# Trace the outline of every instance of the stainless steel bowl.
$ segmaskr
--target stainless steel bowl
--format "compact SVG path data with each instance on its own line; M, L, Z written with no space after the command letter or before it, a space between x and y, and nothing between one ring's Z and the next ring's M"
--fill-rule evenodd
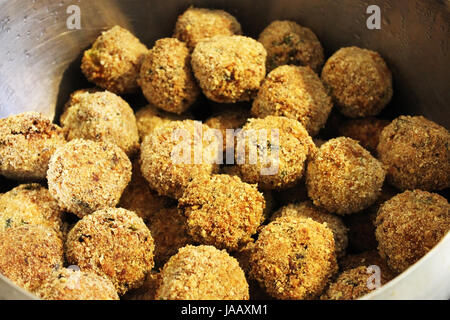
M323 44L328 56L341 47L352 45L373 49L381 53L392 70L394 78L394 98L384 114L392 117L401 114L421 114L449 128L450 124L449 109L450 93L448 89L450 69L449 45L450 33L450 1L340 0L261 0L257 1L235 0L206 0L202 1L162 0L141 1L137 0L60 0L5 0L0 2L0 117L34 109L52 117L56 115L73 90L89 86L79 70L81 54L103 30L117 24L128 28L150 47L159 38L171 35L177 16L192 4L199 7L222 8L235 15L241 23L245 34L256 37L262 29L275 19L291 19L313 29ZM389 284L366 297L370 299L389 298L450 298L450 235L446 236L429 254ZM367 7L373 4L380 6L382 22L380 30L369 30L366 25ZM0 298L26 298L30 297L0 277ZM77 5L81 12L81 30L68 29L66 22L69 15L66 10L71 5Z

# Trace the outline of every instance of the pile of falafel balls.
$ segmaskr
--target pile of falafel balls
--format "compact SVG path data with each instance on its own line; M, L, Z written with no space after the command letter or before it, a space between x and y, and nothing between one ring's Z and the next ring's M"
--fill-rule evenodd
M74 91L65 107L57 125L37 112L20 113L0 120L0 174L19 182L18 186L0 196L0 272L18 285L44 299L356 299L374 290L368 284L373 265L381 269L380 284L385 284L417 261L436 245L450 229L450 205L439 193L450 186L450 135L447 129L421 116L400 116L392 121L376 118L393 96L391 72L378 52L356 47L341 48L325 61L322 46L312 30L291 21L274 21L263 30L257 40L243 36L239 22L228 12L191 7L178 17L173 37L157 40L150 50L126 29L116 26L102 33L83 55L81 71L96 87ZM273 174L263 175L264 162L219 165L210 161L191 164L171 162L172 150L178 142L172 138L174 131L181 129L196 135L195 120L203 120L202 129L279 130L278 170ZM121 95L137 93L141 90L149 105L135 112ZM225 153L231 141L199 137ZM271 139L252 141L260 151L274 152ZM200 98L203 118L199 119L190 111Z

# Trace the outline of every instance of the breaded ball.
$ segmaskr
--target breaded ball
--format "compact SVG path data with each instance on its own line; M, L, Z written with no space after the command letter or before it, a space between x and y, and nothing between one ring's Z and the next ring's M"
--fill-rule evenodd
M265 205L264 197L257 189L256 185L251 185L244 182L237 176L221 175L195 177L185 190L184 194L179 200L179 205L187 219L187 227L188 231L196 241L202 244L213 245L218 248L232 251L237 249L239 245L249 242L251 235L255 234L259 225L263 220L263 212Z
M86 272L69 268L70 269L63 268L53 273L38 290L37 294L41 299L50 300L120 300L112 282L108 279L91 272Z
M348 243L347 233L348 229L344 224L341 218L332 214L326 212L314 206L310 200L295 204L290 204L281 208L271 216L271 222L280 217L290 216L299 217L310 218L329 227L333 233L335 244L335 250L338 258L344 256Z
M386 280L390 280L394 278L395 274L388 266L385 259L381 258L377 250L371 250L369 251L365 251L361 253L357 254L348 255L339 260L339 266L342 271L344 271L355 268L363 266L367 267L373 265L378 266L383 276Z
M406 190L419 189L428 191L441 190L450 187L450 134L448 130L441 126L421 116L400 116L394 120L386 127L383 130L380 137L380 142L377 149L379 158L384 164L388 166L387 181L392 185L402 191Z
M75 139L57 149L50 160L48 173L47 175L49 190L51 194L62 208L81 217L102 208L113 207L118 203L123 191L131 178L131 162L123 151L117 146L112 144L95 142L90 140Z
M127 186L121 196L118 206L134 212L143 219L146 224L152 216L162 209L176 205L176 203L173 199L163 196L159 196L154 190L150 189L147 180L142 176L138 159L133 160L132 169L132 175L130 183Z
M61 125L68 141L78 138L95 141L112 143L117 145L126 153L131 156L139 149L139 137L136 123L136 119L133 111L127 102L117 95L107 91L91 93L87 92L77 94L72 97L76 100L68 103L70 106L61 117Z
M161 283L156 294L156 299L161 300L249 300L248 284L243 271L240 267L236 259L232 257L224 250L219 250L214 247L205 245L195 246L189 245L180 249L176 255L172 256L161 271Z
M376 282L376 274L374 269L370 269L364 265L356 268L347 270L340 274L336 281L330 284L325 293L321 296L321 300L355 300L375 290ZM383 285L388 281L381 272L380 277L380 284Z
M155 243L154 259L156 267L163 266L171 256L177 253L178 249L193 242L191 236L188 234L186 217L182 213L177 207L170 207L168 208L163 208L151 215L148 219L147 225L151 233Z
M312 68L315 72L319 72L324 62L324 56L323 49L317 37L311 29L299 25L293 21L274 21L261 32L258 41L262 43L267 52L267 61L266 65L269 72L279 66L288 64L293 65L308 66Z
M63 266L63 244L61 239L57 233L51 229L44 226L36 225L24 225L22 226L8 229L4 232L0 232L0 273L8 278L19 286L31 292L33 292L44 283L54 270L56 270Z
M255 97L265 76L266 71L265 66L266 52L262 44L251 38L242 36L234 35L236 36L218 36L199 42L192 53L192 67L196 78L203 92L208 99L222 103L232 103L240 101L249 101Z
M334 102L341 113L348 117L352 118L374 116L378 114L388 103L393 95L392 78L391 73L382 57L376 52L369 50L356 47L349 47L340 49L331 56L324 65L321 76L322 80L329 89Z
M242 34L241 26L234 16L225 11L190 7L182 14L178 18L176 23L173 37L174 37L181 41L185 42L191 52L200 41L221 35L226 36L238 35Z
M0 195L0 233L10 228L14 228L24 225L42 225L52 229L62 237L63 224L61 219L63 212L56 202L49 193L48 189L37 183L22 184L5 193Z
M304 173L306 161L312 157L316 150L316 148L311 138L301 123L296 120L278 116L268 116L263 119L250 119L243 128L241 137L239 135L236 150L236 162L240 169L243 180L250 183L258 183L258 186L263 189L285 189L298 184ZM238 142L245 143L245 155L244 155ZM257 150L256 164L252 159Z
M138 110L135 114L136 120L139 136L141 141L143 141L146 135L151 134L154 130L154 129L171 121L180 121L185 120L191 118L190 114L177 115L177 114L167 112L157 108L153 105L150 104Z
M209 135L204 133L208 131L209 127L196 121L188 120L182 121L174 121L159 127L154 130L153 134L146 137L141 145L141 154L140 159L141 167L141 171L144 177L149 183L150 187L161 195L177 198L181 197L186 187L193 178L202 175L210 175L218 170L218 166L215 161L221 153L219 149L219 139L214 135Z
M78 222L69 233L66 245L66 257L69 263L79 266L82 271L91 271L103 276L107 276L113 283L120 296L130 289L137 288L142 285L146 275L154 267L154 241L150 232L141 218L132 212L121 208L110 208L97 211L90 215L86 216Z
M105 91L101 89L96 87L91 87L93 88L88 88L76 90L70 94L70 96L67 102L63 106L60 118L60 123L62 123L67 115L67 109L71 107L73 105L79 104L81 100L81 98L87 93L92 93L101 92Z
M180 114L187 110L194 102L198 96L200 92L193 75L190 64L191 57L186 44L174 38L164 38L156 41L154 46L145 56L141 65L140 74L138 81L143 93L149 102L161 109L173 113Z
M447 200L440 195L419 190L406 191L393 197L382 205L378 212L376 220L376 236L378 243L378 247L381 257L386 258L389 266L394 270L398 272L402 272L421 258L437 244L446 234L450 229L450 206Z
M261 231L250 259L251 269L251 276L263 286L269 294L278 299L312 299L317 297L322 291L330 278L337 270L334 241L332 231L325 225L308 218L287 216L281 217L270 223Z
M367 117L369 118L355 119L350 119L344 122L338 129L340 135L351 138L358 141L360 145L375 155L377 147L379 142L379 138L383 129L390 123L388 120L373 118L375 117Z
M315 157L309 162L306 177L306 183L308 191L308 195L313 201L314 205L321 207L330 212L343 215L357 212L367 208L376 201L381 192L385 176L385 172L382 163L376 159L366 150L358 144L355 140L344 137L340 137L330 140L321 146Z
M147 275L143 285L135 290L130 291L121 298L127 300L156 300L156 291L160 285L161 279L160 273L155 271L150 271Z
M83 73L89 81L94 83L98 86L118 94L135 92L138 88L137 80L143 56L148 52L147 47L143 44L129 31L119 26L115 26L100 35L93 44L92 47L84 52L81 65L81 69Z
M10 179L25 180L35 180L44 179L46 175L49 160L55 149L61 146L66 142L61 128L53 123L41 114L36 112L26 112L0 119L0 174Z
M303 125L311 136L315 136L325 124L333 106L331 99L328 95L319 77L308 67L302 67L290 65L285 65L276 68L268 74L257 95L253 103L251 111L253 116L263 118L269 115L283 116L297 120Z

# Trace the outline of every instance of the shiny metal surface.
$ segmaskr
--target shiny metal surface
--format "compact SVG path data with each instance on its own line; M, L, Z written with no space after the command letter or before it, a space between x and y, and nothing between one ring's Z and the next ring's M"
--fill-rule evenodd
M314 30L324 46L327 57L342 46L356 45L379 51L386 60L394 75L394 99L385 112L386 115L411 114L421 114L449 128L450 124L449 109L450 93L448 89L450 69L449 43L450 39L450 1L339 0L269 0L265 1L227 0L184 1L180 0L70 0L57 1L47 0L0 0L0 117L29 110L36 110L53 117L65 102L74 89L89 86L79 70L81 54L103 30L116 24L128 28L150 47L159 37L170 36L177 16L191 4L198 6L224 9L235 15L241 23L245 34L256 37L267 24L276 19L291 19ZM422 268L433 267L430 277L443 283L435 297L450 298L450 237L448 237L417 265L427 259ZM433 291L436 281L420 281L414 272L399 276L412 284L409 289L418 293L414 297L428 298L423 294ZM366 26L366 7L372 3L380 6L382 19L381 30L368 30ZM81 30L68 30L66 24L68 5L78 5L81 10ZM11 297L20 297L20 292L4 283L0 276L0 298ZM374 298L393 297L382 293L389 291L384 288L375 293Z

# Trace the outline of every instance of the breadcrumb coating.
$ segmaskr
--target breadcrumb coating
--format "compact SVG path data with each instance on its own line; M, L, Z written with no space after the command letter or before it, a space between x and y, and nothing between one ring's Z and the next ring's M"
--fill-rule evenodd
M402 272L421 258L437 244L446 234L450 229L450 206L447 200L438 194L417 190L404 192L395 196L383 204L379 209L375 223L376 227L376 238L378 242L378 249L382 257L386 259L389 267L398 272Z
M346 137L341 137L330 140L321 146L315 157L309 162L306 175L306 183L308 191L308 195L313 201L314 205L325 209L330 212L343 215L358 212L372 205L380 195L385 176L385 172L382 163L377 160L354 140Z
M50 158L57 148L61 146L66 142L61 128L53 123L41 114L36 112L26 112L0 119L0 174L10 179L25 180L39 180L45 178Z
M263 189L285 189L296 185L300 180L304 174L306 161L311 158L316 151L316 148L311 138L304 127L298 121L284 117L278 116L268 116L263 119L249 119L247 123L243 128L244 134L255 132L256 139L252 139L248 136L242 136L242 142L245 142L245 159L241 165L239 162L238 152L236 152L236 162L240 169L243 180L249 183L258 183L258 186ZM252 150L258 150L258 155L256 163L252 164L250 160ZM278 130L278 144L273 138L272 130ZM262 135L260 130L265 130L266 136ZM239 145L237 144L237 149L239 152ZM264 156L264 151L268 154ZM273 173L271 169L276 169Z
M262 230L256 243L253 253L250 258L251 270L251 276L263 286L269 294L278 299L313 299L318 297L331 277L337 270L337 265L335 253L335 246L332 231L325 225L308 218L287 216L281 217L270 223Z
M232 257L224 250L219 250L212 246L193 246L189 245L180 249L176 255L172 256L161 271L161 283L156 294L156 299L163 300L249 300L248 284L243 271L240 267L236 259Z
M181 41L185 42L191 52L200 41L211 38L215 36L229 36L242 34L241 26L234 16L223 10L214 10L202 8L195 8L191 6L182 14L178 18L175 27L173 37Z
M99 275L108 277L113 283L119 295L123 295L130 289L137 288L142 285L146 275L154 267L154 241L150 232L141 218L132 212L121 208L110 208L97 211L81 219L70 231L66 243L66 257L69 263L79 266L82 271L92 271Z
M289 65L285 65L276 68L268 74L257 95L253 103L251 111L255 117L263 118L269 115L283 116L297 120L303 125L311 136L317 135L319 131L325 124L333 106L331 99L328 95L319 77L315 74L311 68Z
M251 235L255 234L259 226L263 220L263 212L265 205L264 197L257 189L256 185L246 184L238 176L220 175L213 175L211 176L194 178L185 191L183 195L179 200L179 205L187 219L187 228L189 233L195 241L207 245L213 245L218 248L232 251L237 249L239 245L249 242Z
M340 49L331 56L326 62L323 68L321 76L323 82L329 89L334 102L341 113L348 117L353 118L375 116L388 104L391 99L393 94L392 81L392 75L384 60L377 52L356 47L348 47Z
M119 300L119 298L112 282L108 279L91 272L85 272L77 270L63 268L53 273L37 291L37 295L42 299L49 300Z
M106 142L115 144L121 148L127 155L131 156L136 153L139 148L139 137L136 123L136 119L133 111L127 102L117 95L111 92L105 91L101 92L79 92L73 95L74 100L68 103L69 107L61 117L60 121L66 137L68 141L79 138L101 142Z
M123 151L117 146L112 144L95 142L90 140L75 139L57 149L50 160L47 176L50 194L56 199L61 207L72 213L76 214L80 218L102 208L113 207L118 203L123 191L131 178L131 162Z
M208 99L218 102L225 103L229 103L241 101L249 101L255 97L266 74L265 62L266 58L266 52L262 44L251 38L237 35L232 36L217 36L199 42L192 53L192 67L196 78L203 92Z
M190 64L191 57L186 44L174 38L164 38L156 41L155 45L144 57L141 67L138 82L146 99L152 104L163 110L178 114L185 112L196 100L200 92L193 75Z
M377 150L379 155L379 159L388 167L387 176L387 181L392 185L402 191L406 190L419 189L428 191L441 190L450 187L450 134L447 129L421 116L400 116L392 121L381 133L380 140Z
M290 204L281 208L272 215L271 222L280 217L292 216L299 217L310 218L329 227L333 233L335 244L335 249L337 258L342 257L345 253L348 243L347 233L348 229L344 224L341 218L332 214L326 212L314 206L310 200L295 204Z
M54 230L61 237L63 236L62 232L63 228L62 217L63 211L49 193L48 189L37 183L22 184L5 193L0 195L0 232L13 228L25 225L42 225Z
M141 145L141 154L140 159L141 167L141 171L144 177L149 183L150 187L161 195L171 197L176 199L181 197L186 187L193 178L202 175L209 175L218 171L218 166L214 161L217 157L219 150L219 142L216 136L208 136L204 133L210 128L208 126L189 120L171 122L155 129L153 134L146 137ZM201 158L198 164L196 162L196 157ZM180 133L180 139L176 133ZM183 150L178 151L178 147ZM185 150L190 148L190 152ZM185 132L188 136L184 137Z
M81 65L81 69L83 73L89 81L94 83L98 86L114 93L119 94L130 93L135 92L138 88L137 80L142 60L148 50L146 46L139 41L131 32L119 26L115 26L100 35L93 44L92 47L84 52Z
M51 229L40 225L25 225L15 228L9 228L4 232L0 232L0 273L8 278L19 286L31 292L33 292L41 286L53 272L63 266L63 244L59 235Z
M375 250L365 251L361 253L357 254L348 255L339 260L339 266L341 271L345 271L351 269L363 266L368 267L374 265L379 267L383 277L388 281L389 281L395 277L396 273L389 268L387 264L385 259L381 258L381 257L376 249Z
M311 29L301 26L293 21L285 21L275 20L260 33L258 41L261 42L267 51L267 60L266 65L269 72L279 66L288 64L293 65L308 66L312 68L315 72L319 72L324 62L324 55L322 46L317 37Z

